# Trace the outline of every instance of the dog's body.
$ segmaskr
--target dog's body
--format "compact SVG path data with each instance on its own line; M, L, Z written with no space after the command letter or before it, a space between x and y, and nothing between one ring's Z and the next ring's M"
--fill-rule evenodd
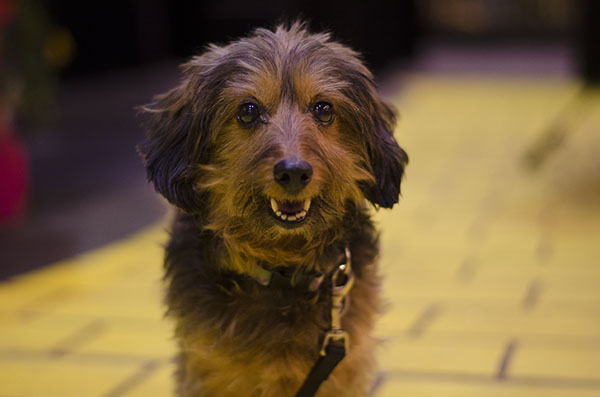
M343 261L346 246L350 250L355 278L342 319L342 328L350 334L350 351L319 390L318 396L362 396L370 389L374 368L374 341L370 334L381 305L378 296L379 282L376 268L377 236L369 216L365 198L376 206L391 207L398 200L400 180L408 157L393 139L394 113L377 98L371 76L352 50L330 40L328 34L312 35L297 23L271 31L258 28L252 36L222 47L211 46L207 52L185 64L182 85L159 97L153 106L143 109L149 113L148 140L140 146L151 182L178 209L165 259L168 313L176 320L176 335L181 351L178 361L178 393L183 396L293 396L317 360L323 339L331 324L332 289L329 280L333 269ZM260 277L277 272L292 274L289 285L265 285ZM307 274L324 275L325 281L308 290L297 281Z

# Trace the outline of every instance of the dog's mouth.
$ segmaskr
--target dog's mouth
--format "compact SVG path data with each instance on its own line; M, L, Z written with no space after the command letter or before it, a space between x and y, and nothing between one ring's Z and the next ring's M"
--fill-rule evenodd
M272 213L277 220L287 225L298 225L307 219L311 205L311 199L307 199L302 201L281 201L271 198L270 201L270 206Z

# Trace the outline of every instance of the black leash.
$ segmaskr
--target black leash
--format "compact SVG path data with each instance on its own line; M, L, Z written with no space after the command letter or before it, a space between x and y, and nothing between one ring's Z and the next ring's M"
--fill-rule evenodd
M346 354L346 350L344 345L339 345L333 344L326 348L326 355L320 357L304 382L297 393L295 397L313 397L322 383L326 380Z
M354 278L351 267L351 260L349 248L345 248L346 261L338 266L331 279L332 285L332 300L330 329L325 335L319 358L309 373L307 377L295 396L298 397L312 397L318 390L321 384L327 379L349 350L349 337L348 333L341 329L341 317L345 308L348 306L348 295L354 283Z
M351 267L351 255L348 245L344 250L344 260L330 273L331 277L326 279L331 281L331 295L332 302L331 307L330 328L324 336L319 358L298 391L295 397L313 397L321 385L329 376L349 351L349 334L341 328L341 317L348 306L349 299L348 295L354 283L354 277ZM316 293L326 278L324 274L314 274L296 275L275 270L270 270L263 268L259 268L259 274L254 278L258 283L266 287L279 288L286 290L290 288Z

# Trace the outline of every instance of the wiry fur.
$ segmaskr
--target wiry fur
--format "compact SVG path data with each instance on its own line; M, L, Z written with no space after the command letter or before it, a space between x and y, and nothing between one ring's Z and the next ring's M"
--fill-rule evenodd
M346 242L350 246L356 278L348 311L343 318L343 326L351 335L352 350L321 388L319 396L346 396L365 395L373 373L373 338L369 335L380 306L378 295L379 282L376 269L377 236L366 209L365 198L376 206L390 208L398 199L400 183L407 156L393 139L394 112L378 99L371 75L352 50L331 40L328 34L309 34L300 22L274 30L257 29L253 35L221 47L213 45L184 65L182 83L143 109L147 114L147 139L140 147L151 182L178 210L165 260L169 314L177 320L176 334L181 348L178 375L178 393L183 396L293 396L317 358L322 338L328 327L331 293L326 283L314 294L288 289L265 288L254 280L259 265L267 268L288 267L299 273L313 271L327 272L335 265ZM311 182L298 194L290 194L272 178L275 163L292 155L310 162L314 171ZM286 228L269 214L269 197L282 201L312 199L311 213L300 227ZM250 99L261 105L266 120L252 128L242 127L235 117L239 104ZM332 102L336 117L330 125L319 124L309 109L319 100Z

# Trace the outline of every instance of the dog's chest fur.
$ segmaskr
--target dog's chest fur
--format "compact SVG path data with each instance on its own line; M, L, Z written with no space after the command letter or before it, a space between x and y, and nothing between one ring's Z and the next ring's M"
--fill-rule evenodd
M166 253L167 303L170 315L177 319L176 333L181 347L178 375L181 394L187 396L293 396L317 359L323 336L329 326L331 303L329 286L324 282L316 294L294 290L276 289L262 286L250 277L239 275L221 268L216 262L224 248L220 239L210 232L201 231L198 219L182 213L177 216ZM344 236L350 247L356 282L350 294L349 307L342 320L343 327L351 336L351 350L317 395L326 396L335 389L335 395L363 395L371 380L374 342L369 335L380 306L378 296L379 282L374 262L377 251L376 235L367 214L358 213Z

